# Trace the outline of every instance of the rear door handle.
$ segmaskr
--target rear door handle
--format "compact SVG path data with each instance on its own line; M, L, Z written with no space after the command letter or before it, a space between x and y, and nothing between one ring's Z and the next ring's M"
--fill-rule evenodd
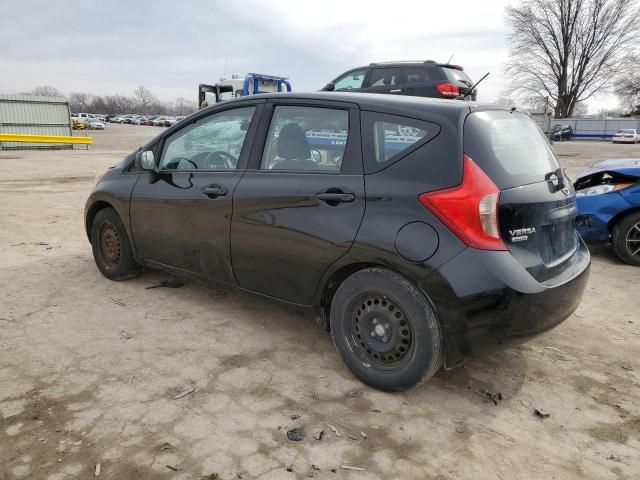
M221 196L225 196L227 193L227 189L218 185L214 184L204 188L202 190L203 193L212 198L213 198Z
M337 192L322 192L324 193L319 193L315 196L318 200L326 202L330 204L334 204L346 202L353 202L355 199L355 195L351 193Z

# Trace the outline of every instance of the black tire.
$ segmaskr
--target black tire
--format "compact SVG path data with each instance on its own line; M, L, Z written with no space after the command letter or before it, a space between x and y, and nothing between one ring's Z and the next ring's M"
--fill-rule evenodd
M137 276L141 270L141 266L135 261L127 233L121 218L113 208L106 208L99 211L94 218L91 229L91 242L94 259L99 270L105 277L111 280L123 280Z
M408 389L433 376L441 366L442 344L442 335L439 322L433 309L422 293L410 282L394 272L381 268L369 268L354 273L340 285L332 301L330 312L330 324L333 341L344 362L361 381L379 390L396 391Z
M630 265L636 266L640 266L640 212L633 212L620 219L614 226L612 230L612 242L615 253L621 260Z

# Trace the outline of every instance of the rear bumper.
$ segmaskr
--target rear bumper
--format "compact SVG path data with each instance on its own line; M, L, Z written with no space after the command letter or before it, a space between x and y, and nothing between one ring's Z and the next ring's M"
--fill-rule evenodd
M466 357L479 356L529 339L553 328L571 316L581 301L589 277L590 257L587 249L582 241L570 267L562 275L544 283L539 283L507 252L490 252L466 249L419 285L433 300L440 316L445 336L445 367L450 369Z

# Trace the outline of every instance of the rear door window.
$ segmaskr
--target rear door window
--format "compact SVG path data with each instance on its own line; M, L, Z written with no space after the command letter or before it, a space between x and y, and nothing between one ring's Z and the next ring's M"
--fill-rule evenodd
M373 68L371 72L368 83L368 87L382 87L394 85L397 85L401 83L401 68Z
M486 172L500 189L504 189L537 182L544 181L545 175L558 169L559 164L545 136L530 117L522 113L495 110L475 112L468 115L464 125L464 152Z
M364 111L362 115L362 122L366 173L376 172L397 161L426 143L437 135L441 129L438 125L428 122L401 116L388 115Z
M260 166L261 170L278 171L303 171L307 173L339 173L347 145L349 121L349 114L347 110L306 106L276 106L271 122Z

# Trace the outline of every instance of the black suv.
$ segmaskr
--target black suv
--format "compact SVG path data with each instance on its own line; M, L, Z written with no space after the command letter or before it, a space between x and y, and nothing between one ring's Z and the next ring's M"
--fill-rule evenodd
M440 63L430 60L425 61L413 61L372 63L368 66L351 69L323 87L322 91L340 91L389 94L452 99L463 99L476 100L477 92L475 88L470 94L473 83L460 66Z
M573 128L569 125L564 125L556 124L551 127L549 135L552 140L557 141L567 140L571 140L573 135Z
M320 324L331 333L337 350L354 374L368 385L387 390L404 389L432 376L441 366L452 368L466 357L524 340L559 324L577 308L587 282L590 254L574 229L575 195L546 139L529 116L493 105L383 95L321 93L313 94L268 94L229 101L201 110L172 127L104 173L86 203L85 226L98 268L108 279L119 280L138 275L144 265L210 282L232 286L291 304L313 309Z

